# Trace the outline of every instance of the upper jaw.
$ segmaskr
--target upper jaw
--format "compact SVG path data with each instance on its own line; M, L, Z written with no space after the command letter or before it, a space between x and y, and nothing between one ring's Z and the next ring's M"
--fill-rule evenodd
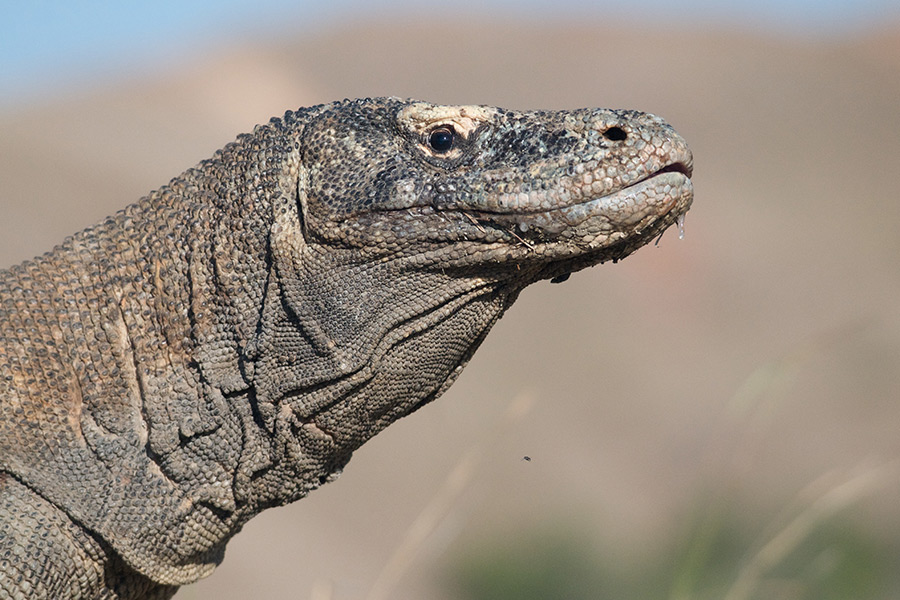
M578 236L585 240L589 237L608 236L619 232L628 234L639 232L649 223L672 211L682 215L689 207L693 197L692 176L692 155L686 145L680 143L662 160L649 160L644 170L626 177L609 178L601 165L589 170L579 170L572 176L561 179L558 185L552 188L526 192L510 192L486 196L468 208L480 221L515 227L519 236L534 234L544 238L571 237Z
M672 131L671 138L662 146L629 149L625 152L602 151L583 158L573 156L540 162L517 175L514 182L510 182L508 170L486 171L471 181L462 180L449 186L452 190L469 188L478 192L464 198L454 194L439 194L431 200L437 210L467 210L494 215L510 214L521 215L545 212L593 202L639 184L650 179L667 174L679 174L689 181L693 170L692 154L683 139Z

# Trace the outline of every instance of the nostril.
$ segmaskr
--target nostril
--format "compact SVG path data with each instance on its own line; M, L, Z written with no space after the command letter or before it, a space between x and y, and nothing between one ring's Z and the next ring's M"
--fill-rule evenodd
M611 141L622 141L627 138L627 134L622 128L615 126L609 128L603 132L603 136L607 139Z

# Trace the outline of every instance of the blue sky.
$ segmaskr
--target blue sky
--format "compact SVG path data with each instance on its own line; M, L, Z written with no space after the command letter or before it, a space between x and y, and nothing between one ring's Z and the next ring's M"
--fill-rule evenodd
M212 47L231 36L251 37L266 32L310 32L322 27L333 27L349 20L387 19L396 14L464 16L449 22L463 23L476 14L564 20L568 18L609 18L622 21L701 26L730 25L787 35L842 35L900 21L900 2L893 0L687 0L679 3L668 0L587 1L579 0L457 0L431 4L414 0L333 0L325 3L306 0L156 0L152 2L118 2L94 0L0 0L0 105L16 104L42 91L112 77L136 63L150 65L174 59L179 54Z

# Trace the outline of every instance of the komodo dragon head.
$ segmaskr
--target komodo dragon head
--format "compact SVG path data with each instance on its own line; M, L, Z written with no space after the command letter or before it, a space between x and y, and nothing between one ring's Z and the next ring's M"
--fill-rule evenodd
M692 158L684 140L665 122L652 115L631 111L594 109L520 113L482 106L437 106L425 103L384 100L340 103L311 118L301 138L300 202L305 237L331 245L364 249L392 258L417 256L416 265L426 268L454 269L521 286L609 260L619 260L652 239L684 215L690 205Z
M294 317L268 331L280 331L278 339L296 336L279 355L290 355L298 369L290 376L271 366L258 373L257 391L276 402L289 397L295 417L341 447L355 447L393 420L436 398L453 380L492 325L525 286L542 279L563 280L570 273L598 263L622 259L682 219L692 202L692 156L683 139L660 118L636 111L595 110L516 112L481 106L443 106L390 99L344 101L321 108L308 117L298 138L294 190L276 211L271 240L281 293Z

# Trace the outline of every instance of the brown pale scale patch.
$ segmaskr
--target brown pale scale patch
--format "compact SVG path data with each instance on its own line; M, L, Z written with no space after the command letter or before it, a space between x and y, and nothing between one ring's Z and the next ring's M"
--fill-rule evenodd
M400 110L397 119L399 124L404 128L414 133L421 140L420 145L423 151L430 154L435 154L425 141L431 132L442 127L449 127L455 134L460 136L464 139L469 139L480 126L494 118L498 112L496 108L475 105L455 106L434 105L426 103L414 103ZM455 149L441 156L452 159L459 150Z

